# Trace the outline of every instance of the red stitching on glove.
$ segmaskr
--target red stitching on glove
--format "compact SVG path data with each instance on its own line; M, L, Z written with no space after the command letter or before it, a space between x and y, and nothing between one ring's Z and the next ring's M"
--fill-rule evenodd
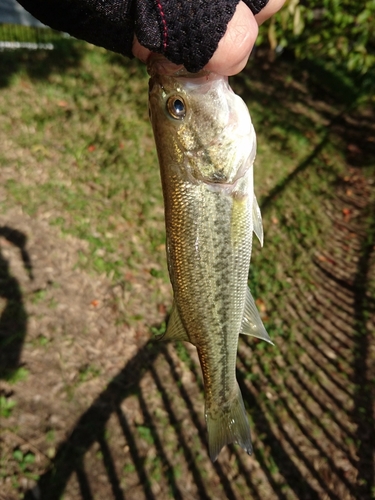
M167 40L168 34L167 25L164 12L160 0L156 0L156 3L158 7L160 14L163 27L163 47L165 51L167 47Z

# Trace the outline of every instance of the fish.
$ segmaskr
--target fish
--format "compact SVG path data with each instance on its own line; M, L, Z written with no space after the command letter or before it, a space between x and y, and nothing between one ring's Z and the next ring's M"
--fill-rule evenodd
M273 344L264 326L248 286L253 232L263 246L263 228L260 210L254 193L253 178L253 165L256 153L256 137L248 109L243 100L233 92L226 77L203 70L197 73L190 73L182 66L177 68L160 55L151 56L148 65L149 79L149 111L159 162L165 209L166 245L168 268L174 296L173 305L163 340L188 341L196 347L203 375L205 399L205 416L208 433L208 449L210 458L214 462L225 445L236 442L250 455L252 448L249 422L236 376L236 363L239 334L250 335Z

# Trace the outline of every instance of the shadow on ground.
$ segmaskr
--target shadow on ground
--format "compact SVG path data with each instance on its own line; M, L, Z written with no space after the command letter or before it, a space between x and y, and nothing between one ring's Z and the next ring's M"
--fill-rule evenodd
M9 377L19 366L22 350L23 343L27 330L27 315L24 307L22 293L17 279L11 275L8 261L0 253L0 299L4 304L0 318L0 377ZM30 279L33 280L32 267L31 262L27 250L27 238L23 233L3 225L0 229L0 236L8 245L13 245L19 249L20 254L24 267L27 272Z
M165 345L150 343L145 346L124 368L79 420L68 440L62 444L58 450L51 469L40 479L36 488L26 494L25 498L31 500L35 498L52 499L60 498L72 474L76 474L82 500L93 500L95 488L91 486L92 476L85 466L85 455L95 442L98 443L114 499L119 500L129 497L121 487L122 479L111 453L106 437L106 427L111 416L115 414L129 448L129 457L138 477L138 485L142 488L144 497L148 499L154 499L158 497L153 491L154 478L145 464L145 456L134 433L134 429L120 405L129 397L138 393L140 380L145 370L149 371L161 395L161 403L167 412L171 424L176 429L177 446L184 458L197 490L197 498L208 499L212 498L211 488L206 484L204 471L197 465L197 459L184 435L179 420L175 414L174 403L168 393L154 366L160 356L168 364L175 382L179 387L179 395L189 409L191 424L196 426L202 450L206 448L206 432L200 418L195 412L193 403L174 369L175 365ZM245 400L249 406L258 433L262 434L262 445L269 447L274 460L286 482L299 498L310 499L322 498L309 483L289 455L283 444L273 431L267 419L262 416L262 410L251 391L241 384ZM138 395L144 419L150 430L156 453L163 466L163 473L174 499L186 499L183 482L176 472L176 466L166 450L153 419L152 412L145 400ZM246 464L246 457L241 450L231 447L231 455L236 462L237 474L241 476L253 498L262 498L257 485L248 474ZM226 467L219 462L213 465L217 480L225 492L225 498L232 499L239 498L236 486L228 479ZM283 493L283 486L275 479L259 449L255 448L256 457L277 497L281 499L288 497ZM313 472L313 468L304 455L288 436L287 432L282 432L300 460ZM320 481L325 492L332 498L340 498L324 486L324 481ZM240 371L240 382L244 380L244 374Z

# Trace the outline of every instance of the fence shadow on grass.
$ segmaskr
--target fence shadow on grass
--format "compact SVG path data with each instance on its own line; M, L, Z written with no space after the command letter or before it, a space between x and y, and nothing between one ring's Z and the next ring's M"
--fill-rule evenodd
M71 435L59 448L53 461L51 469L40 478L37 487L27 492L24 499L31 500L38 498L45 500L54 500L61 497L71 476L76 474L80 490L80 495L83 500L90 500L94 498L93 488L90 484L93 478L84 466L85 455L95 442L99 444L103 462L112 491L112 498L122 500L128 497L121 486L121 481L106 437L106 427L111 416L116 415L129 450L132 465L136 471L145 499L157 499L152 487L155 480L144 465L144 459L139 448L139 443L124 411L121 406L129 396L137 394L144 419L150 430L157 455L163 465L163 475L175 499L184 499L184 479L176 476L175 465L168 457L147 402L138 392L140 382L145 371L149 371L160 394L161 400L160 404L166 411L171 424L175 429L178 440L178 445L198 492L197 498L208 500L213 496L205 478L205 467L198 466L196 453L192 450L176 414L175 405L155 368L155 363L162 358L168 364L179 395L189 409L190 417L187 425L196 425L202 449L207 447L206 430L194 409L193 401L179 378L174 361L170 355L166 344L151 342L141 349L99 396L85 413L79 418ZM280 468L296 493L299 497L314 500L319 498L318 494L310 487L275 436L254 397L243 387L244 397L250 407L258 432L262 432L264 444L271 447L275 460L280 460ZM231 446L231 452L236 458L236 466L254 499L261 499L261 493L249 474L245 465L246 457L241 450ZM213 466L217 481L223 489L225 499L234 500L238 498L238 491L234 483L227 478L228 471L218 461ZM268 470L259 450L254 450L278 498L286 500L283 490ZM240 373L240 382L244 376Z
M153 480L144 466L144 458L140 454L138 442L123 410L120 405L130 396L138 393L140 382L145 371L149 371L161 395L161 404L167 412L171 423L175 428L178 436L179 445L199 492L199 498L209 500L211 496L204 482L202 472L196 463L196 458L185 438L175 413L174 406L154 366L158 358L163 357L170 367L172 376L177 386L178 376L166 344L151 342L146 345L131 359L120 373L115 377L87 411L79 419L71 435L59 448L50 471L43 475L38 483L38 495L45 500L60 498L71 475L75 473L79 482L81 495L84 500L90 500L94 497L90 485L90 475L83 469L84 455L95 442L99 443L113 496L117 500L127 498L120 485L120 481L105 437L106 426L111 415L116 415L124 437L128 445L132 463L136 471L146 499L156 499L151 487ZM157 455L162 462L165 476L175 499L184 499L182 484L175 476L174 465L168 458L156 428L147 402L142 395L138 395L141 411L145 421L150 429ZM202 446L206 446L205 430L200 423L189 396L181 384L178 390L190 410L192 422L197 426ZM229 500L237 498L221 466L217 462L215 469ZM35 488L26 494L25 498L30 500L34 498Z
M357 424L356 440L359 444L358 451L358 498L372 498L375 481L374 473L375 467L374 459L375 439L375 432L373 416L374 400L373 375L372 371L371 352L372 348L371 339L374 333L369 327L370 316L375 317L375 308L368 293L368 288L370 269L370 260L373 256L375 245L375 202L369 206L366 214L370 222L361 246L356 275L354 281L353 286L355 293L355 328L357 332L354 365L354 380L356 387L353 409L353 417ZM371 325L375 326L375 320Z
M119 488L119 480L115 472L108 448L104 438L106 425L112 414L118 414L120 424L127 439L131 454L136 465L140 480L145 483L145 491L149 494L148 482L137 453L137 447L128 428L125 418L121 417L120 403L128 396L135 392L139 383L143 369L149 367L156 359L159 354L158 346L146 345L124 368L109 384L89 408L79 419L69 438L61 444L55 456L51 470L42 476L38 483L38 488L40 497L47 500L60 498L72 473L77 474L83 500L91 500L93 496L90 486L89 476L84 468L84 456L94 442L98 442L103 454L103 460L106 465L115 500L124 498ZM35 499L33 491L26 493L25 499Z

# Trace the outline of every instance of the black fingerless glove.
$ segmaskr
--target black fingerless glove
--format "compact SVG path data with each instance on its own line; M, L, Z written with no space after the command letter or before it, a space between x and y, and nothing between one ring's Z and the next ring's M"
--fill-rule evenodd
M154 52L163 53L168 59L177 64L183 64L189 71L198 72L211 58L226 30L228 23L232 18L239 0L18 0L31 14L56 30L64 31L76 37L118 53L131 57L134 33L142 45ZM243 0L255 15L267 4L268 0Z

